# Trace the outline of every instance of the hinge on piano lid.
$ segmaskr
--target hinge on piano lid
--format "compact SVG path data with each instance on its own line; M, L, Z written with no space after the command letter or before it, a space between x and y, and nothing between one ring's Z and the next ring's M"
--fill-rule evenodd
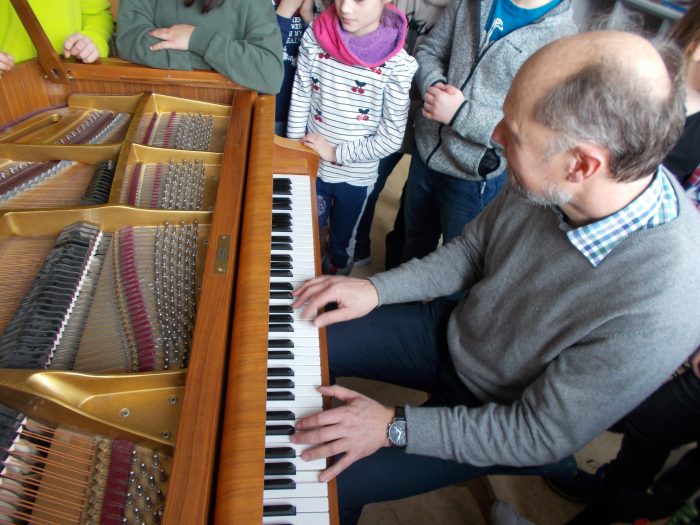
M217 241L215 262L214 269L214 273L227 273L229 262L229 254L231 243L231 235L220 235Z
M62 371L0 369L0 399L2 403L40 422L58 423L63 427L149 445L157 449L174 447L186 375L186 370L121 374L90 374Z

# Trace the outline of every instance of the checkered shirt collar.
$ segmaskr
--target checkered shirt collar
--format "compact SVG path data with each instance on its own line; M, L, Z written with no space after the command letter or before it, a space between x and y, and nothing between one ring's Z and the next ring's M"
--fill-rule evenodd
M567 235L569 240L589 261L594 267L598 266L610 252L628 236L635 231L652 228L670 221L678 216L678 201L665 169L660 165L647 189L626 207L611 215L593 223L577 228L567 228ZM562 212L557 209L558 214Z

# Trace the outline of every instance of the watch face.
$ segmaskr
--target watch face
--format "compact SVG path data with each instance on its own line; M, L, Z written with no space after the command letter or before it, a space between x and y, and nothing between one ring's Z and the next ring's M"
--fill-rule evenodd
M406 422L401 420L397 421L394 421L389 428L388 436L391 443L395 446L406 446Z

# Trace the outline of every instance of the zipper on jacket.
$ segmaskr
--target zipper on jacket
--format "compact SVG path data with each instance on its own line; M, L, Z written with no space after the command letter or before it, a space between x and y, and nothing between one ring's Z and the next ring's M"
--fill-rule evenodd
M476 6L477 11L475 18L475 33L477 41L477 54L476 59L473 64L465 81L460 89L461 92L466 86L473 75L478 63L486 52L481 53L479 48L481 39L481 13L482 1L479 1ZM434 148L426 158L424 163L429 167L430 160L439 149L442 143L442 136L441 134L445 124L440 124L438 131L438 142Z

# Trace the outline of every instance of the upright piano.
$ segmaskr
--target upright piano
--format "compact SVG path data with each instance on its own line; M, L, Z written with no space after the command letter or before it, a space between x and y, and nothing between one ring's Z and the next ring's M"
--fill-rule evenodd
M319 158L305 146L273 135L274 97L256 94L211 71L161 71L110 58L90 65L60 60L39 45L40 59L23 63L0 76L0 505L0 523L14 523L320 524L337 522L336 485L316 481L324 462L301 462L299 447L288 443L295 419L323 408L315 386L328 382L325 335L291 309L291 289L320 271L314 183Z

